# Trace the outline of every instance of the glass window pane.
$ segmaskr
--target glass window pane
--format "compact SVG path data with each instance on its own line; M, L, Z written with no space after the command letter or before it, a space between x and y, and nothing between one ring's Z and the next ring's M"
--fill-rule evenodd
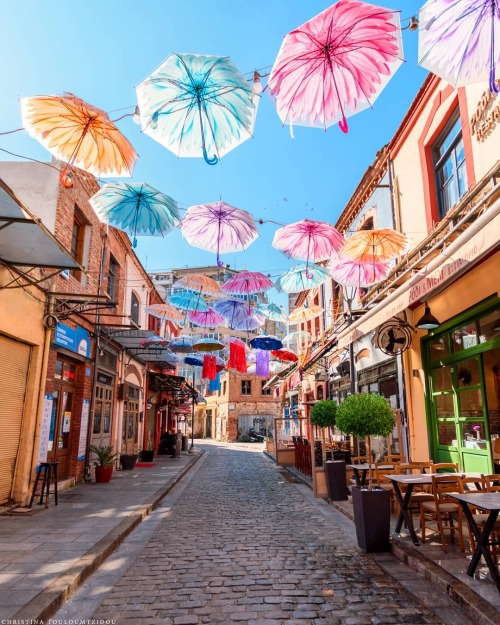
M472 386L480 384L480 379L479 358L470 358L457 363L457 370L458 386L463 387Z
M484 317L479 320L480 334L479 338L480 344L490 340L500 337L500 310L497 310L492 313Z
M460 118L457 118L456 122L455 122L442 141L437 151L438 156L442 157L450 148L457 136L461 135L461 125Z
M96 401L95 404L94 416L93 429L93 434L97 434L101 432L102 407L102 401Z
M454 410L453 393L446 393L448 394L436 395L434 398L436 409L437 416L441 418L449 418L454 417Z
M468 389L466 390L460 390L458 395L459 399L460 415L462 417L473 417L482 416L483 410L482 393L480 389Z
M104 422L103 431L104 433L108 433L110 432L111 422L111 414L112 404L110 403L106 403L104 407Z
M482 449L486 449L485 431L483 422L475 421L469 421L462 424L463 446L467 448Z
M446 421L439 421L438 424L438 439L439 445L452 446L456 447L457 443L456 428L454 422Z
M477 345L478 343L477 331L475 322L453 331L451 336L453 352L458 352L464 349L468 349Z
M452 382L451 369L448 365L432 371L433 385L433 392L441 391L452 390Z
M55 365L55 369L54 378L57 379L62 379L63 362L59 360L57 360Z
M446 356L450 355L450 351L448 338L447 336L434 339L429 343L429 348L430 356L431 360L439 360Z

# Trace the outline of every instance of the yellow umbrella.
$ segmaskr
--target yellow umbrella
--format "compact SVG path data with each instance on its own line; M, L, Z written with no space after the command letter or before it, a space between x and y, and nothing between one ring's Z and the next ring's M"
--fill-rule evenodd
M406 236L392 229L380 229L376 230L364 230L357 232L347 239L345 244L341 251L342 255L362 262L383 261L387 261L399 256L404 252L408 244L408 240Z
M288 320L293 323L297 323L309 321L318 316L322 313L324 309L322 307L315 305L307 307L300 307L296 309L288 316Z
M180 286L187 290L202 294L206 296L222 296L221 288L218 282L208 276L200 274L190 274L192 275L187 275L176 282L176 286Z
M132 176L132 171L138 156L131 144L108 117L107 113L87 103L73 94L68 93L63 96L58 95L48 96L37 96L21 99L21 105L23 126L31 136L35 138L53 155L71 166L75 166L96 176L115 177ZM61 183L65 184L64 176L68 177L68 173L65 169L61 174Z

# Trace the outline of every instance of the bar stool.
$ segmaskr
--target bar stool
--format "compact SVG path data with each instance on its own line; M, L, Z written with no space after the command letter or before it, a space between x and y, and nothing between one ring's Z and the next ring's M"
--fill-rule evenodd
M31 508L36 495L37 487L43 470L43 478L39 504L40 506L43 502L45 492L45 508L48 508L49 503L50 487L51 480L53 481L54 487L55 505L58 506L58 494L57 483L58 481L57 470L59 462L45 462L40 463L33 489L29 507Z

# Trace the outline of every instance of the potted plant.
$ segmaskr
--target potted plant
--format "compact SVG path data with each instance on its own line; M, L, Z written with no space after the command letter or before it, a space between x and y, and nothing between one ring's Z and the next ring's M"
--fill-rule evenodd
M100 446L90 445L90 451L98 457L94 459L96 483L108 483L111 479L115 462L119 454L117 453L113 453L112 446Z
M330 400L320 400L312 408L310 416L311 423L321 428L323 433L323 463L325 468L326 480L328 495L330 501L338 501L347 500L346 473L346 464L344 460L329 461L325 462L325 429L334 427L336 423L336 419L338 407L337 402Z
M154 446L152 440L151 434L152 433L148 432L147 437L146 447L140 451L140 458L142 462L152 462L154 458Z
M352 496L357 538L359 546L368 552L390 551L389 539L390 531L390 491L372 487L372 470L370 462L369 472L370 476L368 487L364 488L352 487ZM371 436L386 436L392 432L395 426L395 419L391 408L385 398L377 394L364 393L348 396L339 407L336 422L337 428L344 433L367 439L368 457L371 461Z
M122 470L133 470L137 461L138 457L138 453L129 454L123 453L120 456L120 462Z

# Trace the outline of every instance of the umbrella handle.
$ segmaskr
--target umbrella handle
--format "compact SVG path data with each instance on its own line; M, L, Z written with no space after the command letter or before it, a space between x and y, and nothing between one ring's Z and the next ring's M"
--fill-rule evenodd
M214 153L214 156L210 159L209 160L205 145L203 145L202 148L203 152L203 156L206 163L210 165L215 165L218 163L219 159Z
M489 84L490 92L493 93L499 93L500 91L500 84L498 84L497 85L495 73L496 75L496 68L493 66L490 70Z
M345 116L343 116L341 120L340 122L339 120L339 126L342 132L346 134L348 133L348 124L347 120Z

